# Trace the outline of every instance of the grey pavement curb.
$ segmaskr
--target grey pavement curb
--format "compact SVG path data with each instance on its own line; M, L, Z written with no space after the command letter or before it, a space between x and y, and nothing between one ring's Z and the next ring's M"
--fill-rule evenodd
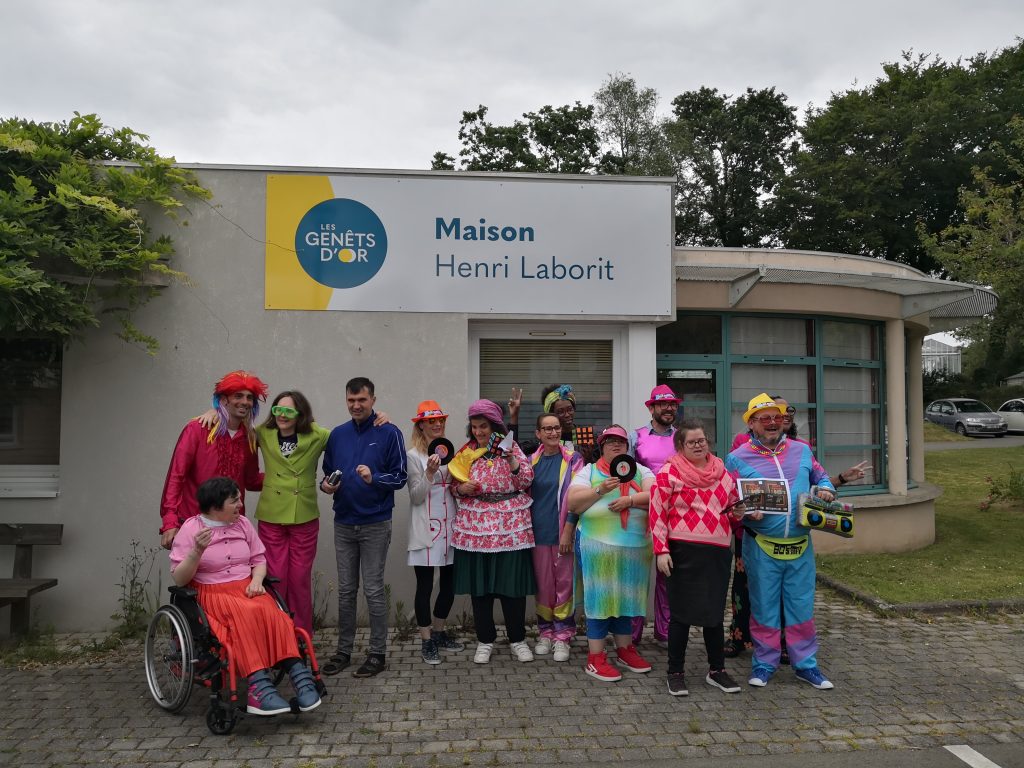
M980 613L999 611L1024 612L1024 599L947 601L935 602L890 604L874 595L862 591L819 572L816 577L819 583L849 598L859 602L879 612L888 614L909 615L918 613L933 614L951 614L971 612Z

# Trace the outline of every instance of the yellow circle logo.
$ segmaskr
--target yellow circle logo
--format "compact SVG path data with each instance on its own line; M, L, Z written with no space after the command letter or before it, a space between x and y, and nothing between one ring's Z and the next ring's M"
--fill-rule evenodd
M351 249L345 248L338 251L338 258L341 262L345 263L349 263L355 260L356 256L355 252Z

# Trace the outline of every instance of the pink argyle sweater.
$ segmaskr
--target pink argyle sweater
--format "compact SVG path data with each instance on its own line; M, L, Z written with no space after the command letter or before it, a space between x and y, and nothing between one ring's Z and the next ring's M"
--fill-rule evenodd
M669 552L668 539L728 547L731 542L732 531L728 514L721 511L738 498L734 479L726 472L720 479L708 488L694 488L686 486L675 467L667 463L658 473L651 493L650 508L654 554L665 554Z

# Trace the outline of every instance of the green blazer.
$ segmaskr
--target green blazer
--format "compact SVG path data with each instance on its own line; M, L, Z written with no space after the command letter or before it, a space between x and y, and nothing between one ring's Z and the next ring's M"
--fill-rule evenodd
M257 443L263 458L265 470L263 486L255 516L257 520L286 525L306 523L319 517L316 476L320 463L320 459L331 431L314 423L310 433L297 434L297 447L288 458L281 454L276 427L260 426L256 428Z

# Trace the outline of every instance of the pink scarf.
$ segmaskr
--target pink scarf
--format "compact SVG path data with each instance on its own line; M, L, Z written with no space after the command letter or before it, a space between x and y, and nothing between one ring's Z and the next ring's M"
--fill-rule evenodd
M724 461L712 454L708 454L707 461L703 468L698 468L681 454L676 452L666 462L673 467L680 477L685 487L700 489L705 489L713 487L718 484L725 472Z

